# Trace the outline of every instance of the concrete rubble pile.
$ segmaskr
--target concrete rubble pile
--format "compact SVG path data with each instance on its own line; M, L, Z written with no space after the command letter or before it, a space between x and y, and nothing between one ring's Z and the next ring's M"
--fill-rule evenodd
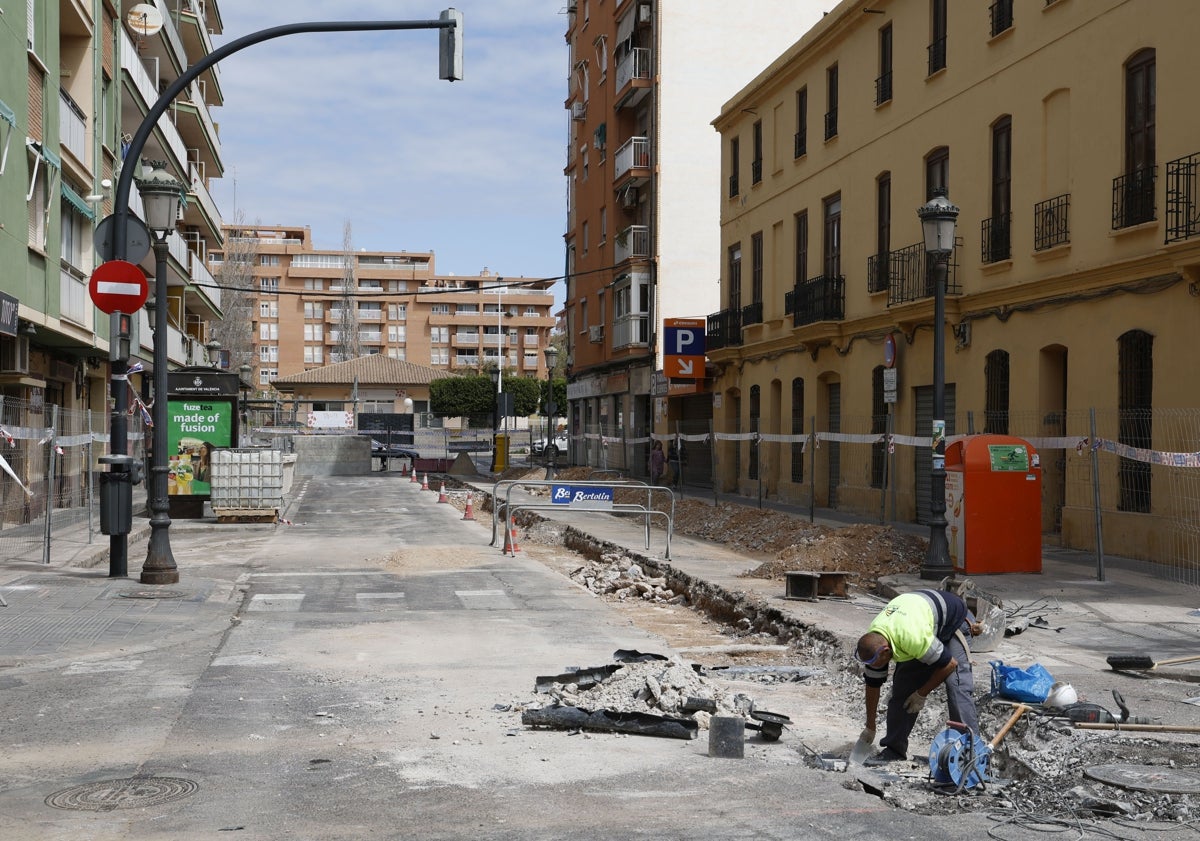
M668 587L666 578L646 576L641 566L625 553L605 553L599 561L591 562L572 573L571 578L597 595L613 596L619 600L640 599L650 602L673 604L687 604L687 598L685 594L675 592Z

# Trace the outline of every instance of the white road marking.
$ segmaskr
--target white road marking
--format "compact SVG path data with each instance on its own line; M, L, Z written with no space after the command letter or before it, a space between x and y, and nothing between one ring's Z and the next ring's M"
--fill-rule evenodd
M258 594L253 596L248 607L248 611L299 611L306 594L298 593L290 593L286 594Z

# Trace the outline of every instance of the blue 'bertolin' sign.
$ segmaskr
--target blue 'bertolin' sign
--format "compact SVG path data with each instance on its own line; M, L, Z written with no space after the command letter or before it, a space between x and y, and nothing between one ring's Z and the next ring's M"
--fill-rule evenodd
M567 485L553 485L551 500L553 504L579 509L608 510L612 508L614 500L614 492L612 487L586 487Z

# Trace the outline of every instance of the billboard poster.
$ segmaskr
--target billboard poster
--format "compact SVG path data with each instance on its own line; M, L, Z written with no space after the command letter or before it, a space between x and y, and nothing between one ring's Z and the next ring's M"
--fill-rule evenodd
M211 492L210 475L212 449L231 447L235 404L230 401L214 401L199 399L183 399L168 401L167 449L168 459L168 495L184 496L193 495L207 495Z

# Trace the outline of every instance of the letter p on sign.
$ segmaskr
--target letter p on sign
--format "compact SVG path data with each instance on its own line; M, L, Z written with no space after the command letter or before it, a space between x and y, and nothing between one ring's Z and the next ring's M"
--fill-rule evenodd
M705 319L691 318L664 319L664 372L667 377L673 379L702 379L705 374L705 347L706 325Z

